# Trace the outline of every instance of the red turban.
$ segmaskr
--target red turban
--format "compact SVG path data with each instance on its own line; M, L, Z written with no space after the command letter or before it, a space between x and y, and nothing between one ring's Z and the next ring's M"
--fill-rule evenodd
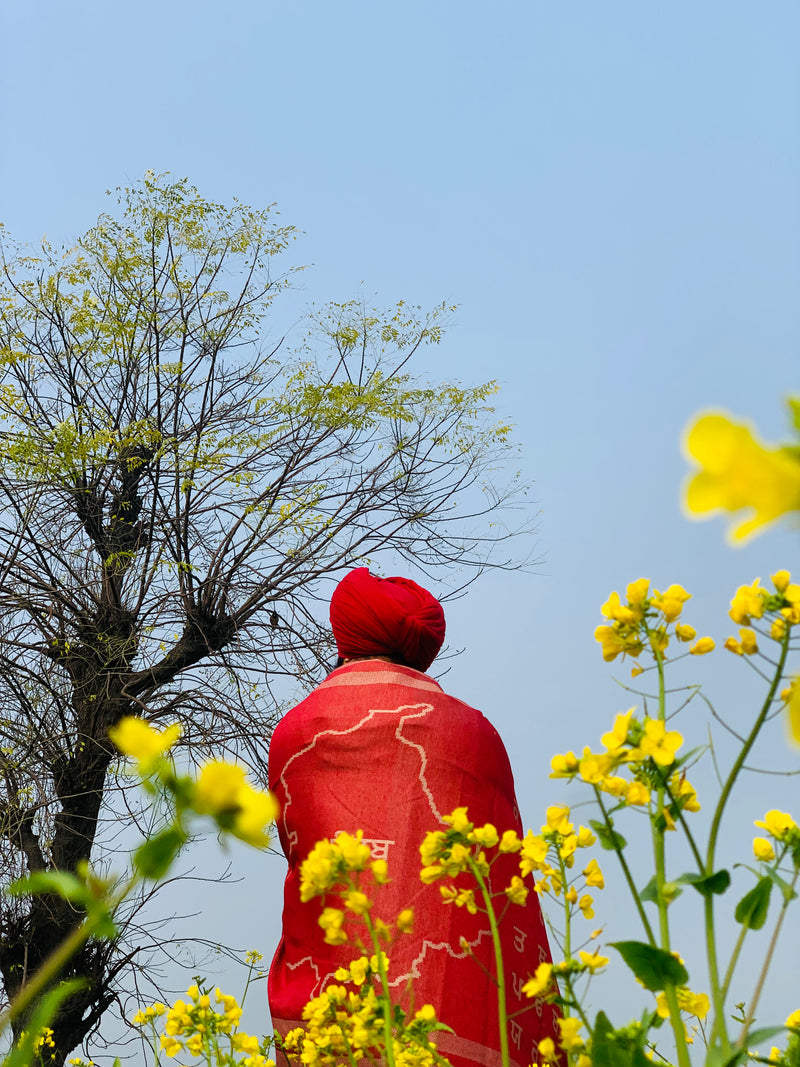
M333 592L330 608L330 618L340 657L347 659L363 656L385 655L398 660L403 664L425 672L441 648L445 635L445 620L442 606L430 593L412 580L400 577L379 578L371 574L367 568L357 568L344 577Z

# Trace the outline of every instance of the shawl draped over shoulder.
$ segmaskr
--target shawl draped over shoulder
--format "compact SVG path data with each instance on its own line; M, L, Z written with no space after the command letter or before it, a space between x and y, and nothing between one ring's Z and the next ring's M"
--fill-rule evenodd
M361 954L351 944L328 946L318 923L322 901L299 902L300 865L318 840L361 829L374 857L388 860L390 882L374 891L375 914L390 924L403 908L414 908L414 933L399 936L391 951L389 977L393 993L407 1009L409 979L413 979L413 1005L433 1004L439 1019L455 1031L436 1034L438 1049L458 1067L500 1065L495 986L480 965L493 972L494 954L486 916L444 904L438 886L421 883L419 845L428 831L443 828L442 816L463 805L476 826L490 821L500 833L511 828L522 834L509 758L497 731L480 712L444 693L435 680L412 668L373 660L350 663L336 670L277 725L271 741L268 781L280 804L279 835L289 865L284 890L283 933L269 972L268 996L275 1029L282 1034L300 1025L303 1006L334 980L335 971ZM500 925L508 995L509 1027L511 1059L519 1067L539 1061L538 1040L557 1036L557 1009L522 995L521 986L550 955L537 894L530 892L525 906L509 905ZM492 890L500 893L518 871L518 856L500 856L491 869Z

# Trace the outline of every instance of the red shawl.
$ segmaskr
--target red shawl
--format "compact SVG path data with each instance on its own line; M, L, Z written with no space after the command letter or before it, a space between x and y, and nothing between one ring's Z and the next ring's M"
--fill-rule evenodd
M268 995L275 1029L282 1034L301 1024L302 1006L333 980L335 970L360 954L353 945L327 946L318 923L322 901L299 902L299 865L318 840L362 829L375 857L388 860L390 883L374 892L375 914L389 922L405 907L414 909L414 933L400 937L390 952L390 983L402 1004L409 977L413 975L414 1005L433 1004L439 1019L453 1028L456 1036L441 1032L436 1038L440 1051L458 1067L500 1065L495 986L459 945L462 935L485 968L494 970L493 946L486 918L443 903L438 886L421 883L419 845L427 831L442 828L441 816L463 805L476 826L490 821L500 833L511 828L523 836L508 757L498 733L480 712L444 693L433 679L413 669L379 661L361 661L340 667L278 724L271 741L268 781L280 804L279 836L289 864L285 887L282 936L269 973ZM523 996L519 988L550 955L537 894L530 892L526 906L511 905L501 924L510 1014L528 1008L510 1023L510 1054L519 1067L538 1061L537 1042L548 1035L557 1041L556 1009ZM518 856L501 856L492 868L493 891L502 890L518 872Z

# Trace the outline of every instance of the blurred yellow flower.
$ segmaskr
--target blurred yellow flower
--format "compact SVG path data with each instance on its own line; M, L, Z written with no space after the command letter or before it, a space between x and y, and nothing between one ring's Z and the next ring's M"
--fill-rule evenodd
M495 827L491 824L487 823L482 827L477 827L468 833L468 839L485 847L492 848L499 842L499 836Z
M412 932L413 928L414 913L412 908L405 908L399 913L396 920L396 928L402 933L408 933Z
M161 1035L160 1044L163 1051L165 1051L168 1057L174 1057L182 1048L182 1043L175 1038L165 1033Z
M327 944L334 945L341 944L347 942L347 936L343 928L344 921L345 917L343 912L339 909L326 907L318 919L318 923L324 932L324 939Z
M599 951L591 954L581 949L578 954L581 961L589 970L592 973L607 965L609 961L607 957L600 955Z
M580 826L577 837L577 844L579 848L591 847L595 843L596 838L592 831L584 826Z
M708 414L697 419L685 437L685 449L701 468L687 483L685 501L689 514L694 517L723 510L735 512L748 508L751 517L730 532L733 542L743 541L764 526L789 511L800 508L800 463L787 449L767 447L757 441L746 424L735 422L725 414Z
M696 636L696 629L690 625L680 623L676 625L675 632L677 639L682 642L688 642L693 640Z
M473 824L468 820L467 815L468 810L467 807L457 807L451 814L442 816L442 821L450 825L452 829L462 834L467 834L473 829Z
M544 962L539 964L536 969L534 976L525 983L522 987L522 991L526 997L531 998L537 997L546 992L552 984L552 980L553 964Z
M538 1042L538 1047L539 1055L545 1063L552 1064L558 1063L560 1056L556 1051L554 1042L552 1038L546 1037Z
M226 829L241 839L257 847L266 847L270 840L265 828L277 815L277 803L271 794L255 790L247 781L244 769L240 766L222 761L212 761L202 767L195 786L193 805L198 813L211 815Z
M777 592L784 593L790 584L791 578L790 572L786 570L780 570L770 577Z
M643 806L648 804L650 800L650 790L644 783L637 780L630 783L625 798L627 804L633 806Z
M566 1018L558 1018L556 1021L560 1032L559 1037L559 1043L562 1049L567 1052L573 1052L583 1048L585 1043L583 1039L579 1036L578 1031L582 1028L583 1024L580 1018L574 1016Z
M767 839L760 837L756 837L753 841L753 852L756 859L765 862L769 862L775 859L775 853L772 845Z
M790 1014L785 1021L785 1026L800 1029L800 1009L797 1009Z
M589 894L585 894L578 900L578 905L583 915L587 920L594 917L593 903L593 899Z
M649 585L649 579L641 578L627 585L626 596L629 604L632 608L637 609L643 614L648 595Z
M796 678L790 689L789 699L787 703L787 725L790 739L795 745L800 745L800 678Z
M690 654L695 655L704 655L709 653L715 649L715 641L711 638L706 636L700 638L690 650Z
M686 778L684 773L677 772L671 776L669 783L670 792L675 799L682 801L681 810L689 812L696 812L701 810L701 806L697 798L696 790Z
M171 749L180 736L181 728L179 724L174 724L163 731L157 730L144 720L134 716L125 716L114 726L109 729L108 735L117 748L124 754L136 760L145 774L158 759Z

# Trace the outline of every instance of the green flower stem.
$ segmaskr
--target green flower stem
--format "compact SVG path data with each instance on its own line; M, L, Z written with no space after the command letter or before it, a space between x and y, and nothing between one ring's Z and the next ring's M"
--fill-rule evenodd
M567 878L565 861L561 856L559 851L558 858L562 887L565 922L564 948L565 960L571 959L571 906L567 896ZM564 1015L568 1017L568 1010Z
M471 870L478 884L482 894L491 931L494 949L496 974L498 1009L498 1020L501 1056L503 1067L510 1067L510 1063L508 1043L508 1029L506 985L503 958L498 925L490 893L483 877L477 867L474 858L470 857L469 861Z
M739 1046L744 1047L750 1027L753 1021L767 975L791 898L788 894L784 897L781 909L757 982L742 1029L739 1040ZM794 890L800 876L800 868L796 868L790 889Z
M733 765L721 792L714 814L709 834L705 873L710 876L714 871L716 846L724 810L738 776L766 720L782 677L789 646L789 630L781 643L781 652L772 683L751 731ZM714 896L710 894L705 897L704 910L707 954L712 1000L714 1007L714 1018L710 1039L712 1046L715 1036L719 1036L724 1054L730 1053L730 1043L725 1022L724 994L719 979L719 969L715 935ZM730 979L726 979L725 991Z
M666 881L665 836L666 817L664 800L666 790L659 774L655 824L653 828L653 837L656 883L656 899L659 917L660 948L671 953L668 910L668 902L663 891ZM669 981L664 989L675 1039L680 1067L691 1067L684 1025L681 1017L675 985ZM659 689L658 712L660 721L664 722L666 718L666 699L663 655L656 645L652 645L657 663Z
M395 1061L391 1020L391 997L388 982L388 977L383 959L382 950L375 928L368 911L364 915L364 920L370 936L377 963L384 998L383 1011L383 1016L385 1051L386 1062L389 1067L395 1067Z
M641 901L622 849L615 848L614 849L620 863L622 870L647 936L649 943L656 948L656 939ZM611 840L613 841L613 829L600 792L596 785L594 785L595 798L603 816L603 820Z
M78 951L94 934L96 929L105 919L105 915L88 915L83 922L70 933L51 953L36 972L25 984L19 993L0 1016L0 1034L6 1029L13 1019L24 1013L34 1000L54 982L63 968ZM112 899L107 910L112 913L140 879L135 874Z
M733 975L743 944L748 932L748 927L743 925L736 942L729 963L721 988L721 996L723 1004L726 998Z

